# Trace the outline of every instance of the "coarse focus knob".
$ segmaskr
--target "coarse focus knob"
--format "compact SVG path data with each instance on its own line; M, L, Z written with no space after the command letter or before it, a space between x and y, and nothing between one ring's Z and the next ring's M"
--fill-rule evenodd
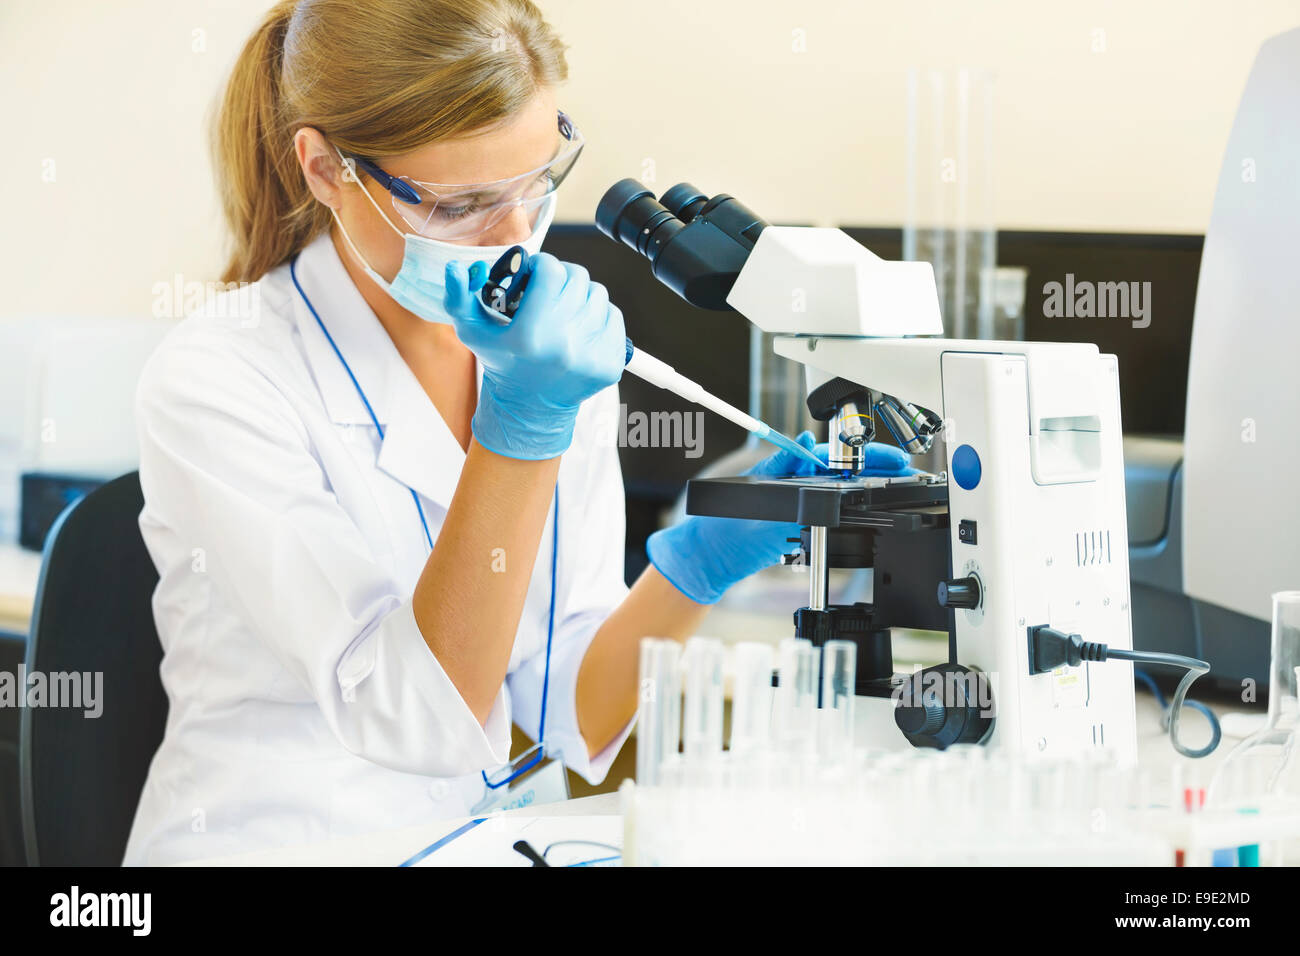
M940 606L953 609L973 609L979 607L981 600L981 591L979 579L973 576L940 582L937 589L937 598Z
M895 712L896 724L905 733L923 735L934 735L943 727L945 718L945 709L941 700L932 699L921 702L917 705L898 707Z
M995 710L991 687L984 674L957 664L947 663L926 668L907 677L895 690L894 718L900 731L913 746L943 749L954 744L976 744L987 740L993 726Z

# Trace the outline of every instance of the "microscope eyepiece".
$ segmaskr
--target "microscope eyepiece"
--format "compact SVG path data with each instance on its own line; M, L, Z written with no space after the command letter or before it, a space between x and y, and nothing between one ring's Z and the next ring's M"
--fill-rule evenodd
M597 227L605 236L628 246L650 261L654 276L693 305L708 309L728 311L727 297L758 236L767 223L726 193L710 198L687 182L668 188L660 202L649 189L634 179L623 179L611 186L598 203L595 216Z
M708 201L708 196L700 190L688 183L680 183L671 187L663 193L660 200L663 206L675 216L684 222L689 222L700 212Z
M627 207L639 200L648 199L655 204L654 194L641 183L633 179L625 178L610 186L599 201L595 214L595 221L599 230L606 236L617 240L617 224Z
M622 242L653 262L659 249L666 240L684 227L674 214L657 201L653 193L636 180L624 179L611 186L598 203L595 218L598 229L609 238ZM666 233L663 237L657 235L662 227Z

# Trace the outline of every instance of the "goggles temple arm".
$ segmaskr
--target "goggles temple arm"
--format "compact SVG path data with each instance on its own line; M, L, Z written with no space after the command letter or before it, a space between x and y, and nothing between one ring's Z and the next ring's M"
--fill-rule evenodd
M353 155L348 157L381 185L385 189L396 198L410 205L419 205L422 199L409 184L389 174L373 162L361 156Z

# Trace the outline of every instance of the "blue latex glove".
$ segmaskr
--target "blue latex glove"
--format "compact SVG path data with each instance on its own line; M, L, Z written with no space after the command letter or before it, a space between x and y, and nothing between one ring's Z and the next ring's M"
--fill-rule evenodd
M647 541L647 553L653 566L685 596L701 604L715 604L730 586L753 573L779 562L783 554L793 550L789 540L799 538L800 526L796 524L729 518L691 516L675 526L653 533ZM898 476L916 472L908 466L909 456L897 447L876 443L866 445L863 475ZM787 451L780 451L755 465L745 474L769 476L806 476L817 472L811 463ZM828 456L827 444L815 445L811 432L805 432L796 439L825 462Z
M481 445L498 454L515 459L541 460L557 457L569 447L578 410L582 401L621 379L626 356L624 323L620 310L611 304L604 286L591 281L585 269L542 252L532 258L531 276L520 307L508 325L492 318L475 296L487 276L486 265L477 262L468 270L457 261L446 267L446 307L460 340L476 355L483 369L483 382L471 430Z

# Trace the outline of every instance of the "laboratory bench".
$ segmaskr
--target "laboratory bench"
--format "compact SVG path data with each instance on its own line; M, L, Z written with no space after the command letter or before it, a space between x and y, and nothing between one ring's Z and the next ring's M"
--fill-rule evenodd
M447 838L464 830L475 818L466 817L431 821L417 826L374 831L373 833L309 844L278 848L197 861L190 865L217 866L398 866L436 844L453 845ZM528 835L528 829L537 819L570 818L573 824L565 838L594 840L593 830L603 836L618 829L616 819L621 813L621 796L615 791L624 779L632 776L635 765L635 738L633 734L600 792L557 803L508 811L492 817L501 832L495 843L482 839L483 865L527 865L527 861L508 849L514 839ZM1189 786L1202 786L1237 740L1226 737L1218 751L1200 761L1190 761L1174 752L1159 725L1159 711L1152 695L1139 690L1137 704L1139 762L1157 784L1172 779L1181 763L1183 780ZM1205 742L1192 718L1183 729L1192 745ZM438 849L422 859L423 865L439 865ZM444 861L460 865L467 862L463 854ZM1225 708L1212 705L1213 710L1221 716Z

